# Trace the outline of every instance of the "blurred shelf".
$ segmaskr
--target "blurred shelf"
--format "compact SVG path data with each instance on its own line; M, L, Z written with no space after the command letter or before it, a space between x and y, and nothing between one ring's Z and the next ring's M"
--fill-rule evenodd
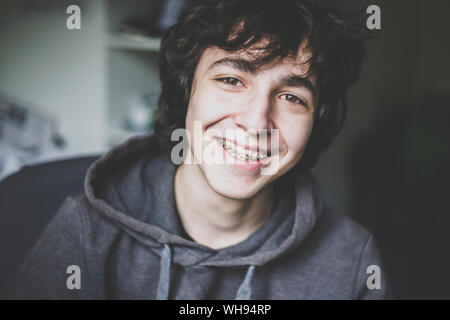
M160 48L161 38L154 38L141 35L127 34L122 34L118 33L120 34L115 34L110 36L108 43L110 48L113 49L134 50L154 52L158 52Z

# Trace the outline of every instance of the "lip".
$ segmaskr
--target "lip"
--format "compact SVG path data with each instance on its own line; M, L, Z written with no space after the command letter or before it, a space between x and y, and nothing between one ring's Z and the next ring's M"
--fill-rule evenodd
M226 164L230 164L237 168L244 170L249 171L259 170L261 167L265 167L269 165L271 161L271 157L268 157L262 161L260 160L254 160L256 161L251 160L245 161L247 160L241 160L234 157L224 148L221 142L221 139L217 139L215 140L218 146L222 151L226 159Z

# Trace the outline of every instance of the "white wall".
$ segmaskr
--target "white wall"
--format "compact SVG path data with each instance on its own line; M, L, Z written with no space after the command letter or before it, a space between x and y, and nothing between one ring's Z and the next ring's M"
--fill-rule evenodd
M105 14L103 1L83 1L81 16L81 30L67 30L66 25L66 6L64 2L40 1L38 5L47 3L53 10L38 10L29 7L30 3L36 5L37 1L2 1L0 5L0 91L25 101L57 117L61 132L68 142L71 150L76 153L90 153L102 151L105 145L106 106L105 97L106 76L105 44Z

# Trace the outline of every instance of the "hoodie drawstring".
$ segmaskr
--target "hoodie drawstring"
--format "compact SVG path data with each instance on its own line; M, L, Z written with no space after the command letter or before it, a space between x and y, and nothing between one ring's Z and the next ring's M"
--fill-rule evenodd
M160 272L157 290L157 300L168 300L169 296L170 282L171 256L171 251L169 245L165 244L161 256ZM254 275L255 267L254 265L250 265L248 269L244 278L235 296L235 300L250 300L252 292L251 283Z
M235 300L250 300L252 292L251 283L254 274L255 266L251 265L248 269L244 279L238 290L236 294Z
M170 280L171 258L171 251L169 245L165 244L163 249L161 257L160 272L157 290L157 295L156 300L168 300L169 296Z

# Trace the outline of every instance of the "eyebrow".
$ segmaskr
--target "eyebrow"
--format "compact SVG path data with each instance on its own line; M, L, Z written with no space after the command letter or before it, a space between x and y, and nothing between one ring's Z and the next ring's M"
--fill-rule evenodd
M209 70L215 67L222 65L227 65L234 68L244 72L247 72L252 74L256 74L257 69L255 65L255 64L250 61L244 59L236 58L223 58L217 61L216 60L213 64L212 63L208 69Z
M226 57L216 61L209 66L208 70L221 65L226 65L241 71L249 73L253 75L257 73L257 68L255 64L250 61L244 59L238 58L234 58ZM306 77L294 74L292 74L281 79L280 86L284 86L305 88L307 90L313 95L313 99L316 100L316 91L315 87L311 81Z

